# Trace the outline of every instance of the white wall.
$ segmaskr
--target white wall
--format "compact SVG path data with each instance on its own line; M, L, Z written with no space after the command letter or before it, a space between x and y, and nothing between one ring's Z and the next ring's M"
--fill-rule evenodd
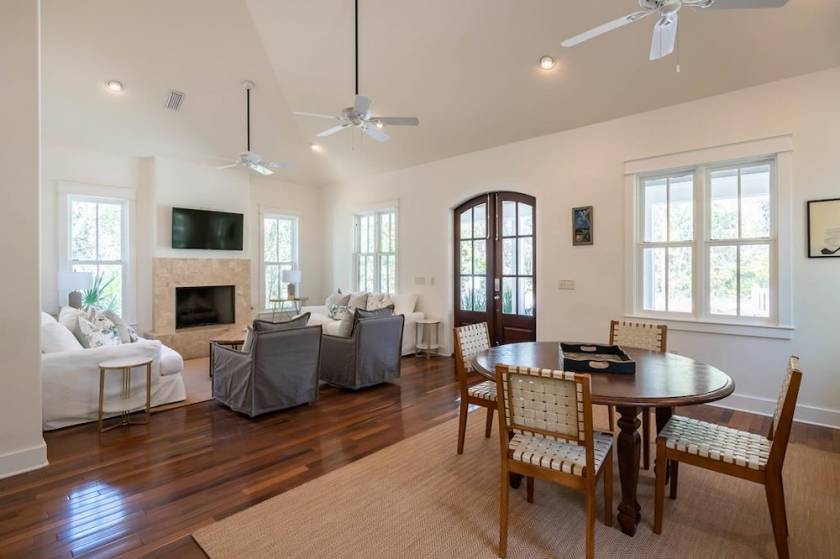
M422 310L443 318L448 340L452 321L452 207L481 192L504 189L530 193L538 198L538 338L545 340L579 339L606 340L609 320L624 315L624 161L785 134L793 135L793 197L794 335L791 341L700 333L672 332L669 348L718 366L735 378L736 394L724 403L760 411L771 411L789 354L800 354L805 373L798 412L800 418L840 426L840 290L840 260L808 260L805 255L805 200L840 196L840 104L836 103L840 85L840 67L821 72L448 159L335 186L324 192L329 249L324 266L330 273L328 289L350 286L351 210L388 199L400 199L399 290L419 292ZM571 246L571 207L595 205L595 246ZM559 279L576 280L576 291L558 291ZM415 285L415 277L427 278L424 286Z
M40 78L39 27L40 2L30 0L10 0L4 3L0 25L0 128L0 190L5 212L0 223L0 249L4 255L5 272L0 285L5 300L0 313L0 353L3 357L0 373L0 478L47 464L46 448L41 432L41 416L39 326L39 232L38 228L40 144L39 83Z
M152 327L152 287L151 266L153 257L220 258L243 258L252 260L252 304L256 308L259 302L259 208L280 209L299 216L301 225L300 246L303 280L300 291L316 300L322 298L321 271L322 237L320 232L321 214L320 188L287 183L271 178L256 177L241 169L219 170L208 164L162 157L133 157L58 146L46 146L44 164L42 211L45 217L41 229L43 240L42 269L42 309L53 313L64 300L59 301L57 274L61 266L59 245L62 220L62 188L97 189L132 197L132 257L135 300L125 308L126 318L137 321L140 331L146 331ZM171 248L171 210L174 206L244 213L246 233L242 251L179 250Z

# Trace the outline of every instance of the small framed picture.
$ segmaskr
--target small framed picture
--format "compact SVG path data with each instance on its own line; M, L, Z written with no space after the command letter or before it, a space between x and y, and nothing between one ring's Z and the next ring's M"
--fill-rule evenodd
M808 235L808 258L821 258L840 257L840 197L835 199L815 200L807 201Z
M593 245L593 206L572 208L573 230L573 246Z

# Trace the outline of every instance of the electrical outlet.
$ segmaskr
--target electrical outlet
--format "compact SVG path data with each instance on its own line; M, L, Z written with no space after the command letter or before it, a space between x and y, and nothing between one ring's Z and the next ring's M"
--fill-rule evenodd
M574 290L576 289L574 280L559 280L558 285L558 289L563 290Z
M425 277L415 277L415 285L425 285Z

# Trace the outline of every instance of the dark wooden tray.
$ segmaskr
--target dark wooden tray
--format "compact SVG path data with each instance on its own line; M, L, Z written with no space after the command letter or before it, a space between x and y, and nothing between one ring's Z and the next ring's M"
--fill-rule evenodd
M560 342L560 360L563 370L577 372L624 374L635 374L636 366L635 361L617 345L593 344Z

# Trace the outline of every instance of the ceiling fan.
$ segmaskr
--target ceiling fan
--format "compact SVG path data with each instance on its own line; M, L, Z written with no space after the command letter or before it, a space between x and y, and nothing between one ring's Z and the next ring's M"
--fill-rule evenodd
M639 4L642 10L611 21L561 42L562 47L571 47L610 31L640 20L652 14L658 14L659 18L654 27L649 60L655 60L665 57L673 52L676 40L678 21L678 13L683 6L695 9L748 9L777 8L785 5L788 0L639 0Z
M355 0L355 24L354 31L355 53L355 96L353 105L342 110L340 114L336 116L305 112L294 112L294 115L320 118L337 121L336 125L317 134L318 137L327 137L347 128L354 127L358 128L364 133L380 143L389 140L389 135L382 130L386 126L419 126L419 119L415 117L397 117L375 116L371 115L370 111L372 100L368 97L359 94L359 64L358 25L359 15L358 0Z
M250 81L243 81L242 86L246 94L246 151L239 154L239 158L236 162L216 168L220 169L224 169L236 167L244 167L263 175L270 175L274 174L274 169L280 169L288 167L288 163L274 162L265 160L258 153L251 151L250 132L250 95L255 86L254 82Z

